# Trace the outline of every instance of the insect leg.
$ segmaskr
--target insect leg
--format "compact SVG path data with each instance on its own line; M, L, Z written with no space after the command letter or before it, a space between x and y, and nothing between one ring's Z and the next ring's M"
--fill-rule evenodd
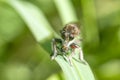
M62 40L60 39L55 39L57 38L53 39L52 40L52 51L53 53L51 59L54 60L58 53L58 51L56 51L60 48L56 45L58 44L62 44Z
M71 61L73 57L75 54L75 49L72 49L72 53L68 56L68 59L70 63L70 65L73 65L72 61Z
M71 55L67 57L68 60L71 66L73 65L71 59L72 61L72 56Z
M84 61L84 57L82 49L79 47L79 52L80 50L79 55L79 59L83 62L81 63L87 64L85 60Z
M52 51L53 53L51 57L51 60L54 60L57 55L57 51L56 44L56 40L54 39L52 39L52 44L51 42L52 47Z
M79 47L79 52L80 50L79 55L79 59L82 61L84 61L84 57L82 49Z

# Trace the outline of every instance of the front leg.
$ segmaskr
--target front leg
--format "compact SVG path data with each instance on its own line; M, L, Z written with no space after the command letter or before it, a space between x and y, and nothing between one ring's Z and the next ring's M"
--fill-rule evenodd
M53 51L51 58L51 60L54 60L57 55L58 51L57 50L57 44L61 44L62 43L61 39L55 39L57 38L53 39L52 40L52 44L51 42L52 48L52 53Z

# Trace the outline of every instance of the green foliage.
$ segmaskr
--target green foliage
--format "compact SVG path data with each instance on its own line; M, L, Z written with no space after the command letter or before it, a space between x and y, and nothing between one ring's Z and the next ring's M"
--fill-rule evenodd
M97 80L120 80L120 69L119 71L120 63L120 21L120 1L118 0L62 0L5 0L1 0L0 3L0 80L65 80L63 79L70 80L94 80L94 74ZM78 61L77 54L73 60L72 58L73 65L72 67L64 60L62 56L57 56L56 60L57 64L53 61L50 60L51 48L51 39L55 37L59 38L59 31L65 24L71 22L75 21L79 21L81 25L81 29L83 37L83 48L85 59L91 66L93 73L91 71L88 64L86 65ZM63 74L61 71L60 67L62 68ZM59 68L58 64L61 65Z
M49 38L53 33L53 31L45 18L42 12L36 7L31 4L27 2L19 1L13 1L8 2L8 3L15 8L22 17L24 21L28 24L28 26L36 39L41 45L44 45L42 46L48 53L51 49L49 45L51 44L49 44L53 37L48 40ZM90 70L88 65L86 63L86 65L81 63L81 64L75 61L75 60L73 61L74 65L73 66L69 66L71 65L62 58L64 57L58 56L55 60L57 61L63 70L66 77L66 79L73 80L94 80L93 76ZM56 35L55 32L54 35ZM46 41L44 40L47 39ZM48 44L45 43L47 42ZM41 34L42 32L42 36Z

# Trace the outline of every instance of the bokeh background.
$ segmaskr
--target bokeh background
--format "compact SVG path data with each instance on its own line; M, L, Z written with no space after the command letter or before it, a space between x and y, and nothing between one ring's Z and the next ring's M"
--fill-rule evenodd
M2 0L0 2L0 80L64 80L63 74L59 66L55 61L51 61L48 53L37 43L32 34L28 28L26 24L15 10L9 5L2 2ZM93 0L95 4L86 6L84 5L87 4L92 3L88 0L71 0L78 18L83 27L83 49L85 57L85 58L90 65L91 68L95 76L96 80L120 80L120 0ZM47 19L52 26L52 27L59 35L59 31L62 27L60 26L63 26L60 17L53 1L51 0L25 0L27 1L41 9L47 18ZM94 11L94 15L90 15L92 11L93 13ZM87 23L83 22L87 19ZM96 32L96 34L92 34L92 32ZM89 17L86 16L88 15ZM92 18L94 17L95 19Z

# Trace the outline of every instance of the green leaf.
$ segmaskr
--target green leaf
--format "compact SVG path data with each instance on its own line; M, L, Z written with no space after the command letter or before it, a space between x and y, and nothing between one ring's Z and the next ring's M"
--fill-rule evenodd
M99 42L99 38L98 34L99 36L97 24L97 19L95 7L95 3L94 5L95 1L93 0L81 0L81 4L83 12L83 22L84 28L83 26L84 30L84 33L86 34L83 34L87 36L83 38L85 38L85 42L90 43L92 43L92 46L96 46L94 47L98 46Z
M18 1L12 0L10 1L6 1L7 3L17 11L24 21L28 26L28 27L33 34L36 40L37 41L41 44L39 45L43 45L42 47L49 53L51 50L50 45L52 37L53 38L57 36L58 37L56 33L54 32L44 15L41 10L32 4L28 2L24 1ZM81 61L76 61L76 59L73 59L72 62L73 62L73 66L70 66L70 64L68 62L64 60L62 56L57 56L55 59L57 62L61 67L65 75L66 79L67 80L95 80L90 68L88 64L85 64L79 62Z
M63 24L70 23L68 22L78 21L77 16L74 14L76 14L74 10L74 6L73 8L71 1L70 3L70 0L53 0L56 6L60 16Z

